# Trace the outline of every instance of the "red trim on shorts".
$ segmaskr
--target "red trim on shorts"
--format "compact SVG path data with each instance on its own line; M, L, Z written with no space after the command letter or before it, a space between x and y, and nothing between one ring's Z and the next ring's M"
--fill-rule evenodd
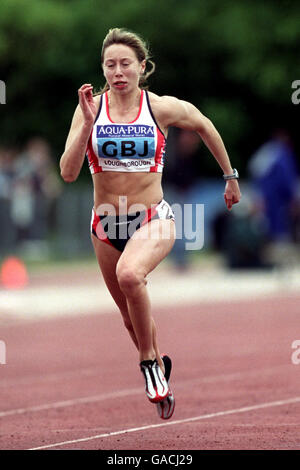
M157 208L159 204L157 204L154 206L149 208L146 212L145 217L142 222L141 225L141 226L145 225L151 221L157 213Z
M94 209L93 210L92 230L93 236L94 235L95 235L97 239L106 243L111 246L114 246L108 238L103 228L100 218L96 213ZM94 230L95 233L93 233Z

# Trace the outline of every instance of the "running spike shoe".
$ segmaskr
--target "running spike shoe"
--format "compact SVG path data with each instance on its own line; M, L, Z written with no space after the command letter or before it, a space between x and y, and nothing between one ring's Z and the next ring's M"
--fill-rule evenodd
M169 392L166 398L156 404L157 410L160 417L160 418L165 419L169 419L173 415L175 407L175 399L173 394L170 388L169 387ZM169 382L172 366L172 362L170 358L166 355L163 355L162 358L165 368L165 377L168 383L168 380Z
M151 403L157 403L161 401L168 396L169 390L168 383L160 368L158 363L156 359L152 360L145 360L140 363L140 367L145 379L145 388L146 394Z
M172 368L172 362L170 357L166 355L162 355L161 358L164 364L165 370L165 374L164 374L167 381L168 383L169 381Z

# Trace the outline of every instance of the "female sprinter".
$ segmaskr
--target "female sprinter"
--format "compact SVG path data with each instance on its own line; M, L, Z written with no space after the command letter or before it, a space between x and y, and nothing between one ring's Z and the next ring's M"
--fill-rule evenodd
M105 282L122 315L124 323L139 353L140 368L144 375L146 395L151 402L155 403L162 419L169 419L173 413L175 401L168 384L172 363L168 356L161 356L157 342L156 327L151 312L150 302L146 286L147 276L171 251L176 236L173 210L163 198L161 183L164 160L165 143L169 125L197 132L213 155L223 171L226 182L224 198L228 209L240 199L237 171L232 169L229 158L221 138L211 121L190 103L168 96L159 96L142 88L146 79L154 70L154 65L149 59L149 54L144 41L136 34L117 27L109 31L103 42L101 59L106 85L100 94L94 96L92 84L85 84L78 90L79 102L74 114L64 152L60 161L61 175L65 182L76 181L87 154L94 187L94 204L91 223L92 241L97 259ZM148 63L153 68L146 73Z

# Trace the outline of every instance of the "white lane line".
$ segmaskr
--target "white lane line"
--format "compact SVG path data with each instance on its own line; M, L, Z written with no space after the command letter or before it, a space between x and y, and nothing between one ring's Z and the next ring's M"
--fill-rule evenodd
M0 412L0 418L8 416L18 415L26 413L35 412L73 406L80 404L85 404L112 399L126 397L133 395L140 394L142 390L142 386L141 388L128 389L90 396L85 397L81 397L55 402L32 406L17 409L13 409ZM241 371L228 374L221 374L208 376L194 379L187 380L183 383L176 384L176 389L183 389L199 383L201 384L221 382L226 381L240 380L245 376L249 377L253 376L256 377L258 372L257 368L254 370ZM31 384L41 377L35 376L17 380L13 379L7 383L3 382L1 386L14 386L22 384ZM281 365L263 369L264 375L271 374L281 371L286 368L286 365ZM50 374L42 380L58 380L61 375L70 377L74 375L73 371L60 374ZM79 371L81 375L92 375L96 369L84 369ZM78 371L75 372L78 376Z
M59 372L51 373L45 373L41 378L41 375L30 375L22 377L15 377L1 378L0 388L16 387L22 385L36 385L41 383L42 380L43 383L48 382L56 382L63 378L64 380L81 377L86 377L97 376L99 373L99 367L95 367L93 368L85 368L72 370L68 370Z
M113 432L96 435L83 438L60 442L37 447L28 449L26 450L39 450L68 445L71 444L76 444L81 442L85 442L102 438L110 437L124 434L129 433L147 430L157 428L182 424L187 423L223 416L240 413L243 413L251 411L290 404L300 402L300 396L298 397L270 402L228 410L198 416L159 424L148 425L140 427L127 429Z
M29 407L10 410L0 412L0 418L13 415L25 414L24 413L40 411L65 407L73 406L79 404L85 404L90 403L128 396L141 393L142 388L135 388L133 389L128 389L120 391L115 392L111 392L104 394L92 396L73 399L61 401Z

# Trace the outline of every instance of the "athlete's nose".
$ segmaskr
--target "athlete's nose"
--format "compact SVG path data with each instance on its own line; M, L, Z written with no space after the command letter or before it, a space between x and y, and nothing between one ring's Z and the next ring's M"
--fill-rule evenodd
M123 75L121 68L121 66L122 65L118 64L117 63L115 71L115 75L118 76L118 77Z

